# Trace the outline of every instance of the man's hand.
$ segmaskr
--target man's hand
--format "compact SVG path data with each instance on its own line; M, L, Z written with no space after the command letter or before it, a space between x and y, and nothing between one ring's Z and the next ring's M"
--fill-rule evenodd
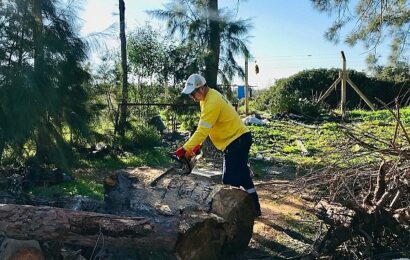
M185 156L186 152L186 151L183 147L179 147L175 152L175 155L179 158L183 158Z
M196 155L200 151L201 145L199 144L195 146L191 151L187 151L185 155L188 158L190 158Z

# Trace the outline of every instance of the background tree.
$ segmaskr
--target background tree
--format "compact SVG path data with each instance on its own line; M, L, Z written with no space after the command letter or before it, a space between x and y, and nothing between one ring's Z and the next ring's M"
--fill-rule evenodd
M197 44L200 53L199 57L202 61L204 69L202 71L205 75L210 86L217 87L216 83L218 74L224 82L232 79L234 75L244 76L242 68L236 62L235 57L239 54L243 54L247 49L246 45L247 35L251 27L248 20L234 19L234 15L228 10L224 9L218 9L218 2L214 0L180 0L170 2L166 5L164 10L157 10L149 12L156 17L166 21L168 30L171 35L179 33L182 43ZM229 69L228 73L222 73L223 69Z
M127 46L130 71L137 80L136 84L147 83L153 83L155 80L162 83L167 81L167 75L163 74L165 73L164 68L168 58L167 55L167 48L171 43L163 38L159 32L154 30L149 24L135 29L128 37L128 41Z
M408 63L408 56L406 57L408 51L409 43L408 39L410 30L410 6L408 0L361 0L357 1L354 13L350 12L349 5L352 1L348 0L311 0L315 8L322 12L326 12L330 14L336 14L337 16L333 24L328 30L325 35L327 39L336 42L340 40L340 30L350 22L355 22L355 26L345 39L345 42L351 45L355 45L359 42L363 42L366 48L375 51L369 55L368 61L373 63L377 62L376 49L386 38L391 40L391 52L389 60L394 64L403 59Z
M210 86L217 86L217 80L219 64L220 49L221 41L221 30L219 12L218 4L218 0L207 0L207 6L208 24L209 30L208 52L205 58L205 76Z
M145 83L148 84L168 84L174 86L180 83L184 80L191 74L197 72L202 64L201 54L198 49L200 47L194 43L187 43L179 44L177 40L169 36L163 35L160 31L153 29L150 25L146 25L135 29L128 37L128 42L127 46L130 70L137 84Z
M14 159L18 157L35 155L38 162L54 163L60 165L65 163L71 150L68 141L64 136L67 131L73 136L86 136L88 132L88 123L90 116L87 105L88 95L86 88L89 78L88 72L84 69L82 63L86 57L86 46L76 34L75 13L74 5L66 6L60 1L43 0L43 1L35 0L31 1L2 1L0 11L0 147L0 156L4 154L4 150L8 149L8 155L14 155Z

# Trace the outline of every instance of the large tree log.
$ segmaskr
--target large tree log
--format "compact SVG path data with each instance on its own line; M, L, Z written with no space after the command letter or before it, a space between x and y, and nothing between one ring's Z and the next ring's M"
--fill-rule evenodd
M159 248L172 249L172 245L170 241L175 240L177 227L165 219L165 218L155 225L149 218L139 217L121 217L113 215L69 210L44 206L39 207L26 205L0 204L0 231L8 237L19 239L51 240L87 246L94 246L100 234L104 236L105 243L112 246L121 247L130 247L135 246L140 247L149 246L155 249Z
M155 251L166 252L180 259L216 259L243 251L246 247L252 235L253 221L253 208L252 201L246 192L242 190L214 184L210 180L202 179L191 176L172 176L162 182L155 188L150 188L142 181L137 182L129 180L126 174L118 174L106 183L107 194L106 195L107 209L124 216L78 211L49 207L39 207L24 205L0 204L0 232L11 238L19 239L52 240L72 244L94 247L99 239L104 239L105 246L124 248L131 248L143 251Z

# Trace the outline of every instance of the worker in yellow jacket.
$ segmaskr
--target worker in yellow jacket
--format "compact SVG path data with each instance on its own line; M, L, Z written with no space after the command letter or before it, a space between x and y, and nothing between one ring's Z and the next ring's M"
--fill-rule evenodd
M250 173L248 166L248 160L249 152L252 142L252 138L251 134L240 118L238 114L230 103L222 94L206 85L206 79L198 74L192 74L187 80L182 93L190 95L195 101L200 103L200 108L201 112L200 119L197 129L188 141L181 147L177 149L176 153L177 157L190 156L193 148L200 144L209 136L215 147L224 152L223 173L223 183L237 187L243 187L253 199L255 207L255 216L261 216L259 200Z

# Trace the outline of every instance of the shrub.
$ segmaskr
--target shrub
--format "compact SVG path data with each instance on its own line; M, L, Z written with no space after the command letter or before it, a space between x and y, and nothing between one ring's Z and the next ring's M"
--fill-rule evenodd
M199 120L199 114L197 111L195 114L195 112L191 114L184 114L179 116L178 119L181 123L181 127L185 130L186 130L192 133L193 132L196 130Z
M132 126L128 131L127 129L126 135L122 143L123 148L127 151L134 152L143 149L150 149L161 144L161 137L157 130L152 126L147 126L142 124L140 125Z
M315 105L317 98L324 93L337 78L339 73L338 69L316 69L312 70L305 70L287 78L277 80L274 85L264 92L260 94L257 98L255 107L260 110L268 110L274 113L290 112L314 115L319 112L321 108ZM368 77L363 73L355 71L349 71L349 77L373 103L377 104L376 97L386 103L390 102L396 97L400 90L401 86L391 81L381 80ZM352 88L347 87L347 107L351 109L359 107L368 108L358 95ZM332 108L336 108L340 101L340 84L337 93L333 92L325 99L324 104Z

